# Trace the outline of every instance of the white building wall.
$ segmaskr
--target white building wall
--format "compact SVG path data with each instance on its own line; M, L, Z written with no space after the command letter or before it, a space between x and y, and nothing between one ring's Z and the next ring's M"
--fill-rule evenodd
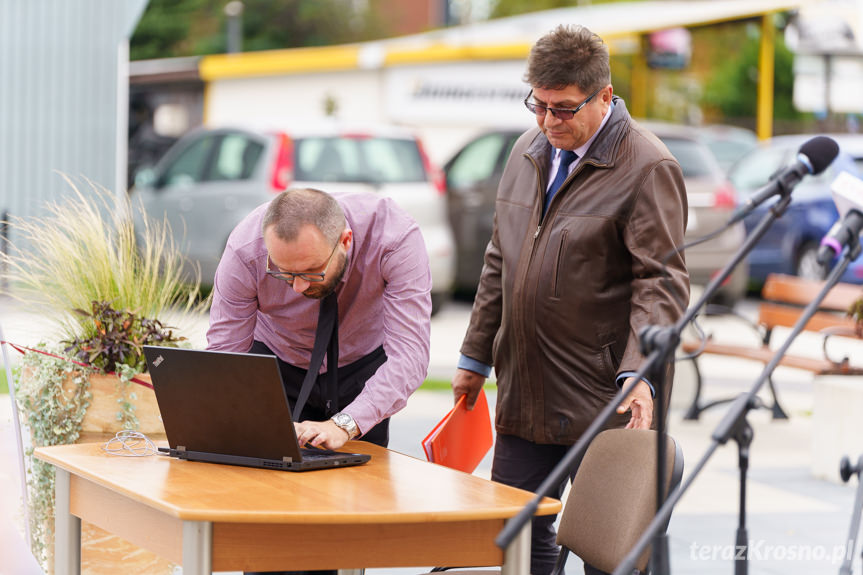
M525 65L524 61L478 61L474 62L457 62L431 65L395 67L387 69L384 76L384 89L386 96L386 119L391 122L416 127L422 136L431 158L440 165L455 153L465 141L477 133L494 128L529 127L535 120L522 103L530 88L522 81Z
M381 71L352 70L348 71L243 78L221 79L210 82L207 93L205 120L207 125L216 126L230 124L258 125L289 128L292 122L308 123L325 117L325 101L331 97L337 105L336 117L351 123L378 123L384 121L383 108L380 104L383 94L379 77Z
M219 79L209 82L206 104L206 123L211 126L230 125L262 126L289 129L292 123L308 124L324 117L324 102L331 97L337 105L336 117L348 124L368 124L391 123L414 129L422 139L430 158L440 166L466 141L478 132L498 127L529 127L535 121L521 102L530 88L522 81L524 61L479 61L328 72L258 77Z

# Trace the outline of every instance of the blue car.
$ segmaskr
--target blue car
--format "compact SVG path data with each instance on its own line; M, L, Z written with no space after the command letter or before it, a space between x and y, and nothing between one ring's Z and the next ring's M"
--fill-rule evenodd
M827 134L840 145L840 154L825 171L817 176L807 176L792 190L792 201L787 211L776 221L749 255L749 288L755 290L759 289L769 273L785 273L813 279L824 279L831 264L823 267L816 262L816 255L821 240L838 218L838 213L832 198L830 187L832 182L841 171L847 171L859 178L863 172L863 135L839 134ZM745 202L748 197L766 184L773 175L793 162L801 145L814 135L781 136L766 140L735 164L729 171L729 177L738 192L740 202ZM846 271L842 278L844 282L863 284L863 258L858 258ZM747 234L752 231L775 200L764 203L744 220Z

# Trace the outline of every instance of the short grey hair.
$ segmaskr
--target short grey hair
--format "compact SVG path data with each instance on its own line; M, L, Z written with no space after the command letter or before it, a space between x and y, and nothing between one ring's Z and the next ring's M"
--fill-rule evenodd
M310 224L316 227L329 242L336 243L347 226L345 216L339 203L330 194L313 188L299 188L287 190L279 194L268 206L262 224L262 233L272 226L277 237L287 243L296 240L302 228Z
M533 88L559 90L574 85L587 94L611 84L611 77L608 47L600 37L583 26L577 25L560 25L537 41L530 51L527 70L524 80Z

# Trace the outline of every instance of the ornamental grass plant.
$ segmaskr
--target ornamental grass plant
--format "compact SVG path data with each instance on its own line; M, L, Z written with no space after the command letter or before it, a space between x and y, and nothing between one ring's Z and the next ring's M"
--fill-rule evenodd
M83 192L67 177L72 194L65 200L47 203L42 217L12 217L9 226L19 247L8 254L0 254L0 262L5 268L9 295L27 304L35 305L57 322L63 339L89 338L96 335L96 327L91 319L74 311L91 309L93 301L109 302L115 310L128 310L150 319L164 318L168 314L202 311L208 302L201 301L198 278L183 277L184 256L174 241L167 224L142 218L144 224L136 231L131 215L133 209L144 211L141 205L133 206L126 195L118 196L88 182L88 194Z
M14 242L9 254L0 254L0 264L5 271L5 294L33 308L56 324L58 333L46 334L45 340L24 356L17 370L16 404L28 429L31 446L22 452L27 467L28 525L32 552L48 574L53 570L53 543L54 475L51 466L32 458L33 447L76 442L80 437L89 407L98 403L90 380L96 373L116 372L114 390L100 391L100 397L109 399L109 421L115 419L117 429L138 429L137 405L156 405L151 391L132 382L147 367L142 354L142 345L177 345L183 338L162 323L204 310L209 302L200 298L199 277L185 277L184 258L166 222L154 222L144 217L136 230L132 210L144 211L142 206L132 206L126 194L115 195L88 182L83 191L70 179L65 177L71 192L64 200L48 203L39 217L12 217L8 223Z

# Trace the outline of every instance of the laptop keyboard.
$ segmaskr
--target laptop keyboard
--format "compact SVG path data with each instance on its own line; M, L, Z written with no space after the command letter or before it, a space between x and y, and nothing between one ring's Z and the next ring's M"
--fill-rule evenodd
M334 456L341 455L338 452L324 449L312 448L301 448L300 452L303 459L306 460L323 459L330 458Z

